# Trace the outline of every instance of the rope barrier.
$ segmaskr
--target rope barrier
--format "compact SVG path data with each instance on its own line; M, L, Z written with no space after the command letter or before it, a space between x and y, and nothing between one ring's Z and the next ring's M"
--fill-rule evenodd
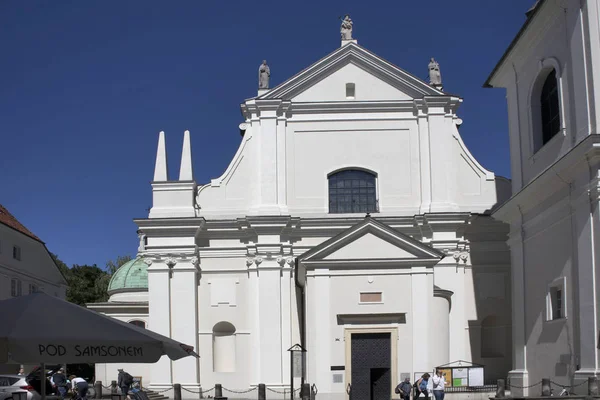
M258 389L256 388L258 387L254 387L247 390L241 391L239 391L228 389L224 387L221 388L224 390L233 393L239 394L243 394L251 392Z
M196 394L200 394L204 392L200 391L197 392L183 387L182 387L181 388L181 389L186 391L190 393Z
M290 393L290 391L288 391L285 389L284 388L283 392L273 389L266 387L266 389L274 393L281 394L285 395ZM293 391L295 392L301 389L297 389Z
M518 389L527 389L532 388L538 385L541 385L542 383L541 381L527 386L523 386L515 385L511 383L509 383L505 386Z

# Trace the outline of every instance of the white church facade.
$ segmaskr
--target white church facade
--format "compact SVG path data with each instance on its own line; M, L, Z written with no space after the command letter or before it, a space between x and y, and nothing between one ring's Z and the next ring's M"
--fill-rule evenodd
M486 82L486 86L504 88L507 93L513 197L493 213L494 218L510 224L509 243L512 255L513 317L513 367L509 375L514 394L521 394L519 387L535 386L524 390L525 394L539 394L539 381L546 377L576 393L587 393L586 379L600 372L598 343L600 312L598 292L600 278L595 264L600 248L600 136L598 132L600 109L600 16L597 0L559 2L540 0L529 10L526 22Z
M507 225L490 217L493 209L510 196L510 183L481 166L468 151L459 133L460 120L456 113L463 99L444 92L439 80L428 84L358 45L356 40L345 39L341 47L279 85L269 89L269 68L261 66L259 93L242 104L241 146L223 174L206 184L197 184L193 176L190 132L185 133L178 181L168 179L164 133L160 134L153 183L153 205L147 218L135 220L140 238L137 258L117 271L110 286L110 301L88 306L124 321L136 323L195 347L201 357L174 361L164 358L154 365L96 365L96 379L108 382L116 378L118 366L143 379L144 386L163 391L177 382L190 391L208 390L218 383L229 389L246 390L262 383L277 391L290 390L290 347L298 343L306 349L306 381L317 386L320 397L344 400L351 390L354 400L366 397L375 383L389 399L401 377L431 372L434 367L458 360L484 364L486 380L505 377L511 367L511 283ZM183 397L198 397L184 390Z

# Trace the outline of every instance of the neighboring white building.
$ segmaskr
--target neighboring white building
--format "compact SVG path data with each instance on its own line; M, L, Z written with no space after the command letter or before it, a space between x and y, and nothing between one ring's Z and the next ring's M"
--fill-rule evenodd
M486 82L486 86L501 87L507 89L513 197L493 213L494 217L510 224L510 246L512 255L513 317L513 369L510 374L511 383L518 386L528 386L549 378L562 385L578 384L599 372L598 336L599 328L598 288L600 283L596 265L600 242L599 202L600 198L600 136L598 132L600 113L600 16L597 0L567 1L546 1L540 0L527 13L528 19ZM576 391L581 394L588 388L581 386ZM537 385L529 393L540 393Z
M4 207L0 204L0 301L39 291L65 299L67 284L62 274L55 263L43 242L23 225ZM0 364L0 373L17 373L18 366Z
M161 391L178 382L187 390L210 389L217 382L230 389L243 390L263 383L280 392L290 386L290 347L299 342L307 349L307 381L317 386L320 398L345 399L349 383L356 400L367 394L374 382L387 399L404 373L411 377L452 361L463 360L486 364L486 379L505 377L511 365L509 252L506 243L508 226L489 217L494 206L511 195L508 181L483 168L468 151L459 134L456 111L462 100L422 81L358 45L355 40L345 40L342 46L286 81L242 103L241 146L222 176L202 185L194 182L189 132L185 132L179 180L168 180L164 134L160 133L153 187L153 205L147 219L138 219L140 243L137 259L118 272L111 283L110 302L88 306L125 321L147 321L150 329L196 347L201 359L188 358L173 362L165 358L150 366L123 365L133 376L142 376L144 385ZM107 382L115 379L118 365L97 365L97 379ZM129 275L147 273L148 290L129 287Z

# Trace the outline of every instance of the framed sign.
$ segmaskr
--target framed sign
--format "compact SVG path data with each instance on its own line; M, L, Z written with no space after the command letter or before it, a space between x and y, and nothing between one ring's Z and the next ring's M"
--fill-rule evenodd
M469 386L483 386L484 384L484 369L480 367L478 368L469 368L468 378Z
M306 352L295 351L292 352L292 356L293 362L292 360L293 377L297 378L301 378L306 376L305 371L306 361L305 363L306 356Z

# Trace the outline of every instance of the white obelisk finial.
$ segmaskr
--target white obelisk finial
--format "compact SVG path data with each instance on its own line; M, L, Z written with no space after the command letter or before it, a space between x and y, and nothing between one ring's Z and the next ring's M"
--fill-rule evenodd
M167 159L165 141L165 136L164 131L160 131L159 136L158 147L157 152L154 177L153 181L157 182L162 181L168 181L167 164Z
M190 133L188 129L184 133L184 138L182 152L180 168L179 181L189 181L193 180L193 176L192 159L191 152Z

